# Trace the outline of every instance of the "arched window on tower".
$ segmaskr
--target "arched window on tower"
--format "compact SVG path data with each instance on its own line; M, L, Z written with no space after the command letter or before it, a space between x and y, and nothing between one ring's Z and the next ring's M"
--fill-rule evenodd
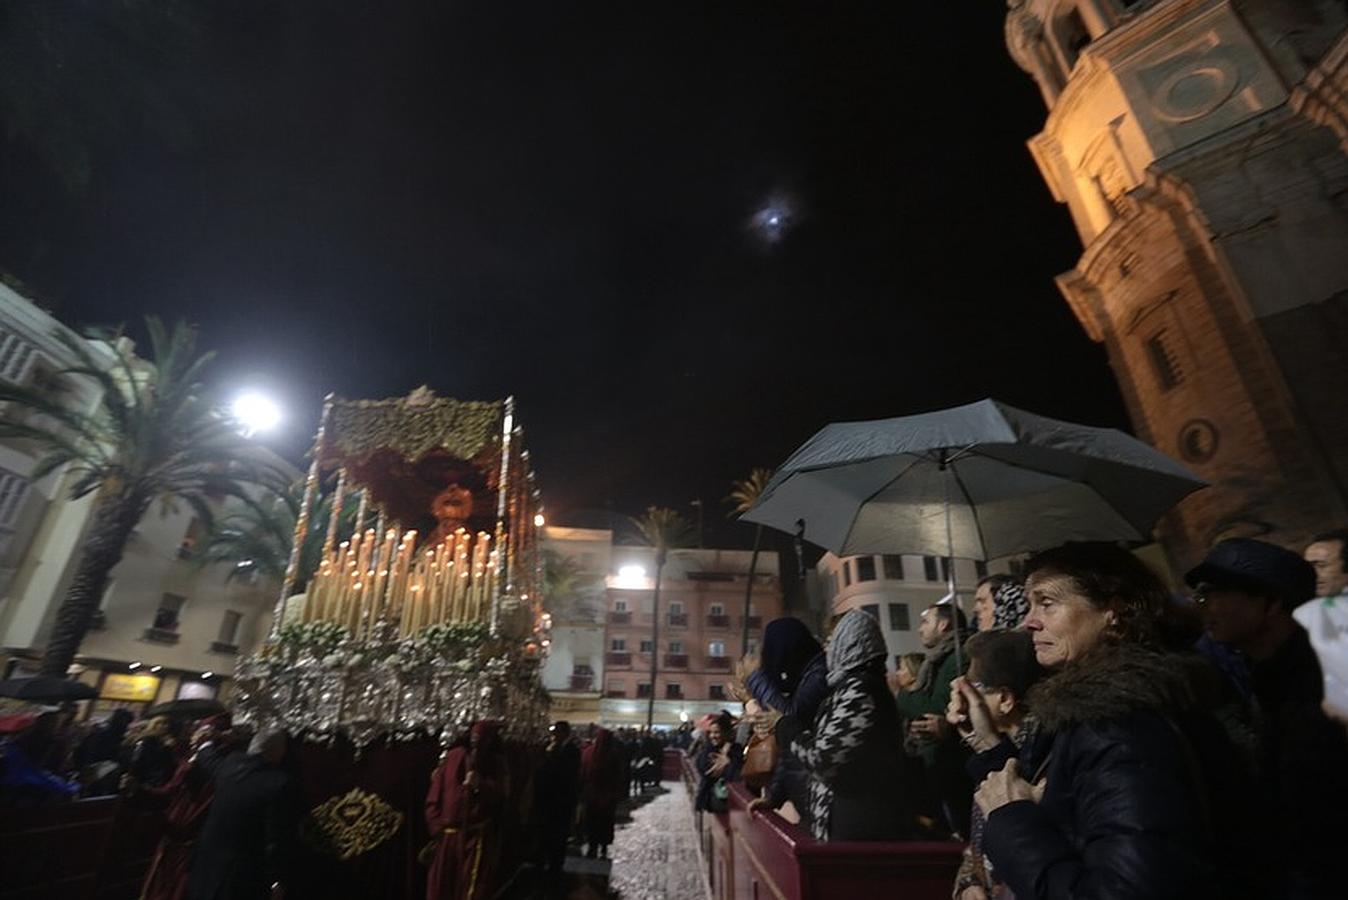
M1075 3L1060 5L1054 13L1050 31L1061 64L1065 73L1070 74L1081 52L1091 41L1091 36L1083 18Z

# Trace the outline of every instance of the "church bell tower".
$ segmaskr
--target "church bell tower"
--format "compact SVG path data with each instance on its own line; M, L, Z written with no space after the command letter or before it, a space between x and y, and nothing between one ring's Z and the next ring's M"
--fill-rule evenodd
M1028 146L1055 199L1067 206L1085 250L1074 268L1056 278L1059 288L1090 338L1105 345L1137 434L1186 464L1214 485L1187 499L1161 529L1175 564L1186 566L1221 536L1259 536L1297 548L1315 531L1348 524L1348 9L1342 0L1009 0L1005 39L1015 61L1035 79L1048 108L1047 120Z

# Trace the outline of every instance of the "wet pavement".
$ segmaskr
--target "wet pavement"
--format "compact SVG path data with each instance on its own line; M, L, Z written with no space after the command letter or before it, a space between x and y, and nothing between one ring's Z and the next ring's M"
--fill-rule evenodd
M611 854L612 860L609 889L622 900L708 900L709 894L691 804L683 785L678 782L666 782L643 798L634 798L630 809L621 810Z

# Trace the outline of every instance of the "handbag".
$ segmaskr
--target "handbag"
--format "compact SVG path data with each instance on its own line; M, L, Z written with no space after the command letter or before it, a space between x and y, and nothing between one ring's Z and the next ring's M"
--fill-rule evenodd
M723 778L719 778L711 785L710 796L708 800L708 812L723 813L729 810L729 793L728 786Z
M770 733L765 735L755 734L750 739L744 754L741 776L747 787L756 792L768 786L770 782L778 760L779 752L775 737Z

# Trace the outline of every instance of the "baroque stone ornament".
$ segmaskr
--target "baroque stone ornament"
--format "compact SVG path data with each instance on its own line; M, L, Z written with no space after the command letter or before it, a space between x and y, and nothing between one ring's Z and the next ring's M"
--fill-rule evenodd
M376 794L354 788L345 795L332 797L313 809L302 825L302 834L306 842L314 849L344 861L373 850L391 838L401 829L405 817Z

